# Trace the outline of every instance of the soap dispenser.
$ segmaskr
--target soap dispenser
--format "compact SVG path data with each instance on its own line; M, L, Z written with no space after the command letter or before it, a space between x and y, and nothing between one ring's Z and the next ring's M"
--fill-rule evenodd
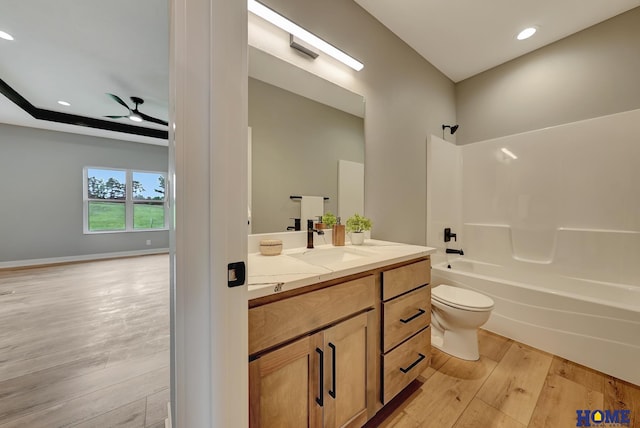
M323 216L317 216L318 218L317 222L314 224L314 228L317 230L321 230L325 229L325 225L323 222Z
M337 217L337 222L333 227L332 238L332 242L334 246L345 246L345 225L341 224L341 220L340 217Z

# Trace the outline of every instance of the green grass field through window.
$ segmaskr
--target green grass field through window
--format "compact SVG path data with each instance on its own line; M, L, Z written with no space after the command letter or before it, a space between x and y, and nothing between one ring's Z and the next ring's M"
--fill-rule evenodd
M125 203L101 202L89 202L89 231L125 230Z
M112 202L89 202L89 231L117 231L126 229L125 210L125 204ZM134 204L134 229L163 229L165 226L164 213L164 206L160 204L152 204L144 203L142 204Z
M161 229L165 227L164 212L164 206L155 204L134 204L134 229Z

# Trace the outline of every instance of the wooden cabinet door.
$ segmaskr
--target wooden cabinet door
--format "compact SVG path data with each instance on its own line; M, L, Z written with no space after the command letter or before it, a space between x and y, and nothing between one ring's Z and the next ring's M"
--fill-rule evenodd
M340 427L361 427L367 420L367 388L370 371L367 362L367 352L370 334L369 313L364 313L340 323L322 332L324 345L324 382L325 395L324 426L329 428Z
M321 333L312 336L308 336L293 343L268 353L249 363L249 380L250 426L254 428L318 428L322 427L323 410L316 399L320 390L320 375L319 368L322 351L317 345L321 345Z

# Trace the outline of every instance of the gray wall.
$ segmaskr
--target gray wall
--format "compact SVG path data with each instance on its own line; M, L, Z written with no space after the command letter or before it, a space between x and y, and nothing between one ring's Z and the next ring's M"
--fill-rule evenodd
M456 87L456 97L459 128L457 142L463 144L605 115L640 108L640 7L630 11L519 58L458 83Z
M83 235L83 166L99 166L164 171L168 168L168 147L120 141L88 136L0 124L0 262L87 255L103 253L169 248L168 231L97 234ZM151 240L152 245L146 246L146 240Z
M363 119L257 80L249 78L249 125L252 129L252 201L253 233L286 231L287 226L293 225L292 217L300 217L300 202L290 200L289 195L308 195L327 196L331 199L325 203L325 211L337 212L337 172L339 159L364 163L364 123Z
M426 137L430 134L441 135L442 123L456 123L455 84L354 2L341 0L265 0L266 4L315 34L349 53L365 64L364 70L353 73L353 84L348 88L366 97L365 139L365 214L373 220L372 236L376 238L416 244L425 244L426 214Z

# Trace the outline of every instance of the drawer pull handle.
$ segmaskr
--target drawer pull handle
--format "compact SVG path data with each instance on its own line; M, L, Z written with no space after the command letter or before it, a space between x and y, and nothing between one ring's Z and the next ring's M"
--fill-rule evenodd
M328 392L331 397L335 399L336 397L336 347L333 343L329 343L328 345L332 350L332 388Z
M420 316L426 313L427 312L423 309L419 308L417 313L410 317L406 319L400 319L401 322L406 324Z
M424 358L426 358L424 354L419 353L419 358L415 361L409 366L405 369L406 368L400 368L400 371L406 374L408 372L421 362Z
M323 391L324 373L324 354L321 348L316 348L316 351L319 355L319 396L315 399L317 403L320 407L323 407L324 389Z

